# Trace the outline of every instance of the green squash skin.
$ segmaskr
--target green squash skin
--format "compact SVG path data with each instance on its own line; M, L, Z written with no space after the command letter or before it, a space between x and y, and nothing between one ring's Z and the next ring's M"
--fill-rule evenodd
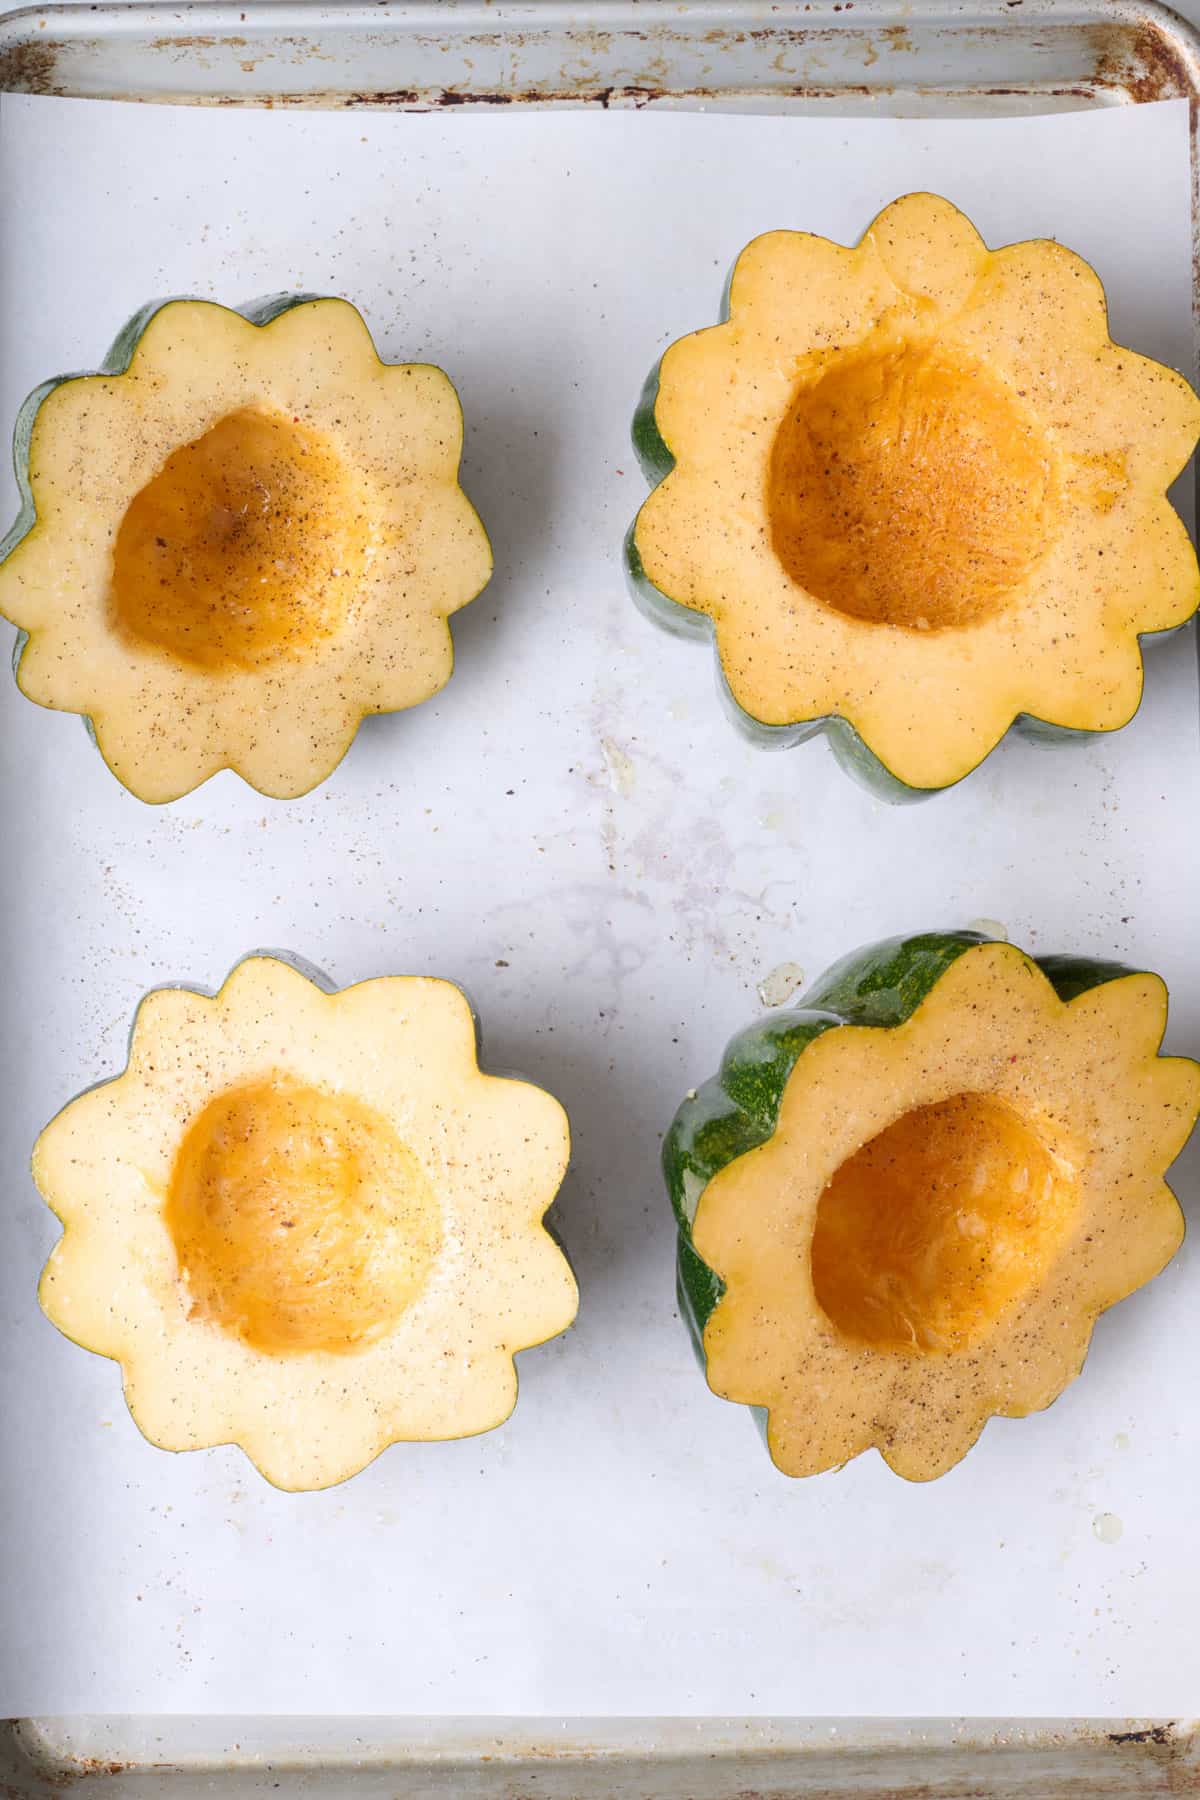
M768 725L745 710L731 693L718 660L718 680L732 720L745 736L761 748L789 748L824 734L839 765L877 797L894 805L920 802L959 784L973 769L943 786L915 787L899 779L867 745L853 726L837 714L785 725ZM636 605L651 622L679 637L715 641L712 618L667 596L648 579L636 544L637 517L625 538L624 557L627 582ZM651 490L658 486L675 467L675 458L658 425L656 414L661 358L646 378L634 415L631 432L634 451ZM1059 725L1024 712L1015 717L1008 732L1032 743L1053 747L1085 742L1106 733ZM718 323L728 323L732 270L726 281ZM1141 645L1174 635L1180 626L1140 635Z
M994 941L976 931L960 930L889 939L856 952L834 965L794 1009L778 1012L740 1032L727 1047L718 1074L683 1100L666 1134L662 1152L663 1169L677 1228L677 1287L681 1310L703 1368L703 1331L725 1288L721 1278L700 1256L693 1243L692 1228L702 1189L728 1164L767 1141L775 1132L785 1085L803 1051L827 1031L845 1025L892 1028L907 1020L957 959L975 947ZM1136 972L1125 965L1075 956L1055 955L1028 959L1050 982L1061 1000L1070 1001L1090 989Z

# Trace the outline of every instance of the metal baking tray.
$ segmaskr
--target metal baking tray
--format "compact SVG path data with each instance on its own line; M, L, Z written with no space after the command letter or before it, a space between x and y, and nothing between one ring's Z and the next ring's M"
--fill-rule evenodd
M1159 5L1130 0L687 0L681 5L595 0L580 8L539 0L523 4L264 4L52 6L0 18L0 92L217 105L364 108L510 107L711 108L868 115L955 116L1125 105L1178 96L1200 101L1200 40L1190 25ZM106 1799L283 1793L378 1796L689 1796L943 1796L1151 1796L1200 1791L1200 1731L1191 1720L456 1719L79 1717L12 1720L0 1725L0 1793L21 1800L82 1788Z
M105 1800L243 1800L270 1795L328 1796L330 1800L598 1800L1124 1800L1192 1794L1200 1787L1200 1760L1195 1735L1186 1727L1152 1721L611 1719L605 1720L179 1718L15 1720L0 1741L0 1792L9 1800L64 1800L67 1794Z

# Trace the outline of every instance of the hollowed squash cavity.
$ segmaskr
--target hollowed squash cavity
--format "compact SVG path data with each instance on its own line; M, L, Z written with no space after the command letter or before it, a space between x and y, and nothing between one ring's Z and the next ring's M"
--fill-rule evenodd
M110 603L118 626L134 638L198 668L221 671L262 667L283 655L303 655L341 630L357 595L370 550L371 504L363 483L328 437L267 407L249 406L233 411L169 455L156 475L132 499L122 519L114 548Z
M440 1246L439 1206L422 1170L389 1121L355 1097L279 1076L240 1084L212 1099L188 1129L176 1157L164 1213L194 1316L209 1320L260 1351L351 1351L394 1325L422 1287Z
M974 624L999 612L1027 579L1053 532L1052 454L1043 434L1005 386L980 362L926 344L820 356L816 373L803 381L775 439L768 478L768 507L772 541L783 570L807 593L849 618L924 630Z
M1077 1172L1015 1108L988 1095L967 1093L907 1111L843 1163L820 1197L811 1247L812 1276L818 1302L835 1327L851 1338L896 1351L954 1351L978 1342L1005 1309L1045 1275L1072 1224L1078 1200Z

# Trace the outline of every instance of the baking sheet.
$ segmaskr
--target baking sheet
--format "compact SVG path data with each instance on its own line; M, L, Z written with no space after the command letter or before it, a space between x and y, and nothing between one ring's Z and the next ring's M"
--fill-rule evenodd
M1192 1551L1200 1453L1192 1423L1200 1316L1196 1251L1101 1323L1086 1375L1043 1417L991 1424L965 1464L932 1487L906 1487L871 1454L838 1475L794 1485L772 1471L745 1412L708 1395L672 1306L673 1234L657 1171L658 1138L683 1090L712 1071L728 1034L761 1010L757 985L788 961L814 975L843 950L890 932L989 916L1032 947L1093 951L1160 968L1173 988L1172 1045L1200 1045L1200 972L1194 955L1200 710L1191 633L1154 650L1142 714L1119 736L1066 753L1010 743L961 788L915 810L882 807L842 776L821 744L773 757L742 743L718 713L708 653L654 632L624 597L619 539L643 491L626 436L640 378L666 341L713 318L727 262L756 231L787 223L850 240L895 193L929 185L966 207L991 242L1061 232L1107 281L1116 335L1183 368L1191 361L1188 111L1176 103L1032 120L916 123L638 114L242 115L7 97L0 100L0 416L48 371L94 365L124 317L151 295L185 291L235 302L291 285L359 301L386 356L440 361L459 385L467 420L466 483L494 537L497 578L455 625L459 668L445 693L412 714L369 723L335 777L304 802L273 805L225 775L177 806L152 811L119 790L75 720L4 700L4 1042L3 1467L3 1712L282 1712L585 1714L1170 1714L1195 1708L1200 1574ZM33 1284L55 1231L26 1174L33 1135L65 1097L120 1066L132 1007L158 981L216 982L244 949L266 943L298 950L343 983L386 971L454 974L479 1002L491 1063L522 1068L565 1100L576 1144L559 1220L584 1291L578 1328L521 1360L522 1400L506 1428L466 1444L394 1448L348 1486L310 1497L274 1493L233 1448L171 1458L142 1443L121 1402L117 1368L62 1341L37 1312ZM1185 1204L1200 1185L1195 1155L1177 1170Z

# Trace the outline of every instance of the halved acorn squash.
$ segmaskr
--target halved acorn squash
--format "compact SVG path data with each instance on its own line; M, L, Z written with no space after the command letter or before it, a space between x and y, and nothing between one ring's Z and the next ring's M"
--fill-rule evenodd
M921 1481L943 1474L965 1454L991 1415L1019 1417L1048 1406L1081 1370L1097 1315L1160 1272L1182 1241L1183 1215L1163 1177L1200 1114L1200 1064L1159 1055L1167 996L1158 977L1072 956L1033 959L1011 945L960 932L886 941L837 964L795 1010L773 1016L733 1039L717 1076L683 1102L664 1142L664 1165L679 1232L679 1295L714 1393L767 1411L767 1447L778 1468L795 1477L837 1468L874 1445L898 1474Z
M513 1354L562 1332L574 1319L578 1295L567 1261L542 1224L568 1163L568 1126L560 1104L534 1085L480 1073L472 1009L453 983L417 977L375 979L335 993L279 958L256 954L236 967L215 997L180 988L153 991L138 1008L126 1072L72 1101L41 1134L32 1159L38 1189L66 1227L44 1270L39 1297L53 1324L83 1346L120 1362L131 1415L152 1443L172 1451L238 1443L268 1479L283 1489L316 1489L347 1479L395 1441L459 1438L492 1429L509 1416L518 1394Z
M1186 530L1164 495L1200 437L1200 402L1182 376L1110 341L1103 288L1088 264L1054 241L1028 241L990 252L968 220L943 198L915 193L889 205L852 250L800 231L774 231L755 240L736 261L722 323L672 344L647 383L634 424L634 443L653 488L626 539L634 595L658 622L687 635L715 634L721 677L738 722L760 741L788 745L825 730L840 761L887 799L915 799L960 780L1016 722L1035 733L1114 730L1132 718L1143 690L1139 635L1178 626L1200 604L1200 572Z
M344 300L285 295L241 312L193 299L144 308L120 334L99 374L53 379L31 393L18 419L14 448L23 509L0 549L0 612L22 630L16 674L23 693L41 705L85 715L108 765L131 793L153 803L176 799L222 768L232 768L267 796L296 797L326 778L347 750L364 715L414 706L443 687L453 668L448 616L478 594L492 573L489 542L458 481L463 422L454 386L435 366L383 364L359 312Z

